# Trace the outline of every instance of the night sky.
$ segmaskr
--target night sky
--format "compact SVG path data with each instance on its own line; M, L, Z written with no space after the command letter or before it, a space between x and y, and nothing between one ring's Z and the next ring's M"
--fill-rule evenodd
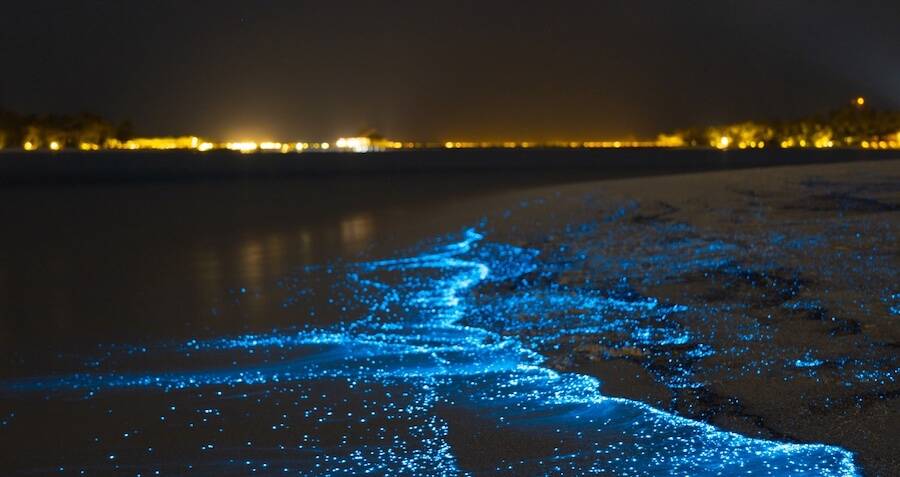
M623 1L619 2L477 1L354 2L350 1L86 1L6 1L0 13L0 107L22 112L96 112L117 120L132 119L139 134L199 134L221 139L328 139L372 127L391 137L404 139L513 140L590 139L652 135L661 130L733 120L791 117L827 109L864 94L874 106L900 107L900 2L826 1Z

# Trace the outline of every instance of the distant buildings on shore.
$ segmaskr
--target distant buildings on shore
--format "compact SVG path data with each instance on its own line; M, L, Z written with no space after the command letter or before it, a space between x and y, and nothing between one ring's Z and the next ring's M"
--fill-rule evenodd
M247 141L221 142L193 136L159 137L133 137L129 123L115 125L94 115L22 116L0 110L0 148L28 151L46 150L53 151L74 150L89 151L112 150L191 150L201 152L216 150L230 150L242 153L290 153L336 151L362 153L402 149L531 148L677 148L683 147L729 149L794 148L839 148L900 149L900 112L872 110L863 97L856 97L846 106L825 114L793 121L765 122L750 121L733 124L686 129L660 135L654 140L553 141L537 142L502 141L479 142L469 141L409 142L387 139L371 129L356 136L338 138L332 142L306 142Z

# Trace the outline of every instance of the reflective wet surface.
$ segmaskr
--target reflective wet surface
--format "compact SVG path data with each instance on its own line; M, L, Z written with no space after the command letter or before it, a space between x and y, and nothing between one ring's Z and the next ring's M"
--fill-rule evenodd
M875 447L896 415L896 306L897 181L875 165L851 178L835 165L822 176L807 169L788 173L656 179L649 191L626 181L462 196L452 192L402 195L378 203L352 187L342 188L347 204L319 210L323 190L300 192L295 182L262 189L193 184L141 190L67 190L54 202L4 210L27 226L4 240L34 254L4 253L4 344L11 351L4 365L0 434L10 467L23 474L130 475L359 474L462 474L467 473L665 475L854 475L860 458L840 447L854 444L822 430L849 416L843 401L866 395L858 413L876 423L866 428ZM27 211L58 215L52 227Z

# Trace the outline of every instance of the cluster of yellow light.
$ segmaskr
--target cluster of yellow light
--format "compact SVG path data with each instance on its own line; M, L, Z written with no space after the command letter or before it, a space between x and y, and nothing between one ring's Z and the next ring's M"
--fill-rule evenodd
M736 146L740 149L748 149L765 148L766 142L762 140L751 140L747 141L738 141ZM729 136L722 136L713 144L716 148L724 150L734 146L734 139Z
M350 138L339 138L335 144L338 149L343 149L350 150L354 152L367 152L371 150L372 146L372 142L370 138L366 137L352 137Z
M260 148L256 142L230 142L225 144L225 148L229 150L236 151L243 153L249 153L257 151Z
M346 149L355 152L369 152L372 148L372 141L366 137L352 137L350 138L339 138L336 142L336 147L340 149Z
M364 136L360 137L344 137L338 138L335 144L336 149L355 152L361 152L382 151L390 149L399 149L405 147L402 142L379 138L367 137Z
M259 144L259 150L270 151L280 151L282 148L282 143L278 142L263 142Z
M813 138L808 141L804 138L789 138L781 141L779 144L781 148L805 148L809 147L816 148L832 148L840 144L840 142L836 142L828 135L822 135ZM845 139L844 143L850 145L851 141Z
M537 147L542 148L624 148L647 147L678 147L684 145L683 141L680 137L676 140L669 137L665 140L651 141L560 141L538 142L516 142L512 141L498 142L477 142L455 141L447 141L443 144L443 148L452 149L479 148L533 148ZM413 147L432 147L426 144L424 145L417 145Z
M716 141L711 141L710 145L719 149L724 150L735 146L739 149L748 149L764 148L766 145L766 141L753 139L747 140L738 140L726 135L724 136L720 136Z
M665 135L667 134L662 134L658 136L656 143L658 147L683 147L685 144L685 140L681 135L677 134Z
M285 142L265 141L261 142L247 141L216 143L202 140L194 136L150 138L137 138L123 142L110 140L103 144L80 142L77 148L82 151L95 151L103 149L144 150L191 150L202 152L217 150L230 150L243 153L264 152L291 153L309 151L327 151L332 149L357 153L398 149L429 149L438 148L455 149L478 148L673 148L689 146L680 135L662 135L654 141L604 141L496 142L448 141L441 143L415 142L404 142L362 137L339 138L335 143L321 142ZM780 141L770 138L775 145L784 148L813 148L858 147L866 149L900 149L900 132L887 136L864 139L850 137L835 139L827 129L808 136L794 136ZM714 136L709 141L709 146L720 150L733 149L756 149L768 147L770 141L755 138L759 134L738 130L736 132ZM27 140L21 147L26 151L34 151L42 147L55 151L61 151L66 147L62 141L52 141L41 144L34 140Z
M180 137L157 137L135 138L122 142L115 140L108 141L107 147L113 149L142 150L164 150L187 149L197 149L201 143L199 138L195 136L182 136Z
M652 147L669 147L661 144L656 141L588 141L584 142L569 142L568 144L550 143L549 146L554 147L585 148L629 148ZM535 147L536 143L522 143L527 147Z
M253 141L243 141L241 142L228 142L223 144L205 143L201 143L197 149L203 152L214 149L225 149L245 153L250 153L259 151L288 153L295 152L301 152L309 150L328 150L331 145L327 142L298 142L294 143L288 142L263 141L258 143Z
M875 140L867 141L865 140L861 142L862 148L867 149L895 149L900 148L900 133L897 133L897 140Z
M818 128L811 132L780 139L772 128L758 123L746 122L737 124L708 129L706 133L709 147L725 150L733 148L744 149L765 148L771 143L784 148L805 148L860 147L866 149L900 149L900 133L863 139L856 137L834 138L832 130L827 127ZM535 142L497 141L490 142L448 141L442 143L426 142L400 142L374 136L343 137L336 140L333 150L354 152L383 151L393 149L430 149L443 147L447 149L484 148L671 148L695 146L694 142L688 143L683 135L677 134L660 135L653 141L618 140L610 141L557 141ZM96 151L102 149L148 150L193 150L201 152L224 149L245 153L262 151L287 153L311 150L324 151L332 149L332 144L325 142L307 142L245 141L218 143L202 140L196 136L180 136L176 137L152 137L136 138L122 142L114 139L108 140L104 143L80 142L77 148L83 151ZM65 142L59 139L48 142L36 137L28 137L22 146L25 151L33 151L43 147L56 152L65 148ZM861 108L866 102L862 96L852 101Z
M791 137L776 143L783 149L796 148L810 148L825 149L837 147L860 147L866 149L895 149L900 148L900 132L895 138L881 139L877 138L859 141L853 138L834 139L828 132L821 132L810 137ZM768 144L763 140L738 141L730 136L721 136L716 140L710 142L710 146L723 150L733 148L746 149L765 148ZM665 147L659 143L656 147Z

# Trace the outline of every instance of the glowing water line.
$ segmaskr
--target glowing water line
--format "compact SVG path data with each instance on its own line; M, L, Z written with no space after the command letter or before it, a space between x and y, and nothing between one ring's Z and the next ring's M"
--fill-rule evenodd
M851 453L831 446L788 444L748 438L664 412L642 403L600 395L598 380L578 374L562 374L542 366L543 358L516 339L459 323L473 307L464 293L492 279L492 270L506 270L500 278L521 275L535 269L535 252L506 245L482 244L483 235L469 229L461 240L415 256L346 265L346 280L366 286L368 315L327 329L191 341L176 347L149 348L149 354L224 353L247 350L268 353L264 359L230 368L137 373L91 372L2 383L6 393L85 391L91 393L160 388L169 392L218 387L235 392L242 387L307 382L312 390L319 381L336 380L352 383L378 383L412 388L408 414L418 423L407 428L419 441L386 446L338 446L321 449L330 458L315 462L296 456L294 464L313 465L317 474L366 472L455 475L467 471L459 465L447 435L452 425L435 413L435 405L451 406L493 423L500 430L527 430L557 443L550 454L499 459L490 471L537 474L610 473L624 475L731 475L737 472L772 475L857 475ZM628 301L610 297L573 297L571 304L622 313L656 310L662 306L653 298ZM399 272L398 284L379 281L378 274ZM566 296L549 294L548 300L567 300ZM381 412L393 416L393 407L387 404ZM509 303L510 310L524 303ZM321 425L335 422L324 418Z

